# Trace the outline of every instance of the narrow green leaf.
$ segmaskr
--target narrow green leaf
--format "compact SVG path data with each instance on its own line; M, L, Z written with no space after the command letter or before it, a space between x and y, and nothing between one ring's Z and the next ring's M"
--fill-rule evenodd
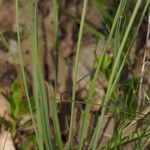
M68 147L70 149L73 136L73 129L74 113L74 108L75 104L74 102L76 97L75 93L76 95L76 91L77 75L78 69L79 59L80 53L80 49L82 38L84 27L86 12L87 8L88 0L84 0L83 3L82 14L81 18L81 22L78 36L77 46L76 51L75 64L73 70L73 80L72 95L72 99L71 112L70 127L69 132Z

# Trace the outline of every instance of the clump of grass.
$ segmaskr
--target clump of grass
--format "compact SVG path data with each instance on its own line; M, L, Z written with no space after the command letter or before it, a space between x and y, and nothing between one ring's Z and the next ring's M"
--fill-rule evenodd
M32 61L33 73L32 71L33 77L33 86L34 92L35 108L36 112L34 113L33 113L31 105L31 101L29 95L26 78L24 67L23 58L23 53L21 49L20 33L19 28L19 2L20 1L16 0L16 20L17 28L18 42L20 61L22 70L22 74L25 88L26 94L28 101L31 114L32 118L33 118L33 122L35 129L36 137L39 149L43 150L45 146L47 150L48 149L52 149L51 134L50 129L49 118L48 109L48 105L46 93L44 85L45 85L44 82L42 75L39 58L38 39L38 9L37 5L38 1L35 0L34 3L34 15L33 17L31 13L30 15L31 19L34 19L33 25L32 22L30 23L31 27L31 36L33 40L32 41ZM31 3L29 0L29 4L31 4Z
M138 0L136 4L130 20L126 30L123 37L120 47L118 50L118 51L115 62L114 63L114 64L111 75L108 86L106 94L104 101L104 105L106 105L107 106L111 95L113 90L113 86L116 76L118 77L120 72L122 71L119 71L120 70L123 68L121 67L118 69L118 73L117 72L117 68L119 67L117 67L121 57L126 42L128 37L131 30L131 28L135 19L136 15L141 4L141 0ZM106 107L103 107L102 110L100 117L98 118L98 122L97 124L91 140L91 144L89 145L94 145L89 148L93 147L94 148L91 148L95 150L97 146L98 142L99 134L101 130L103 122L104 115L106 111ZM124 66L124 63L123 64Z
M56 100L56 95L58 87L58 82L59 60L60 54L59 50L58 33L59 26L58 21L58 14L59 8L57 0L52 0L53 15L54 21L54 36L55 70L55 80L54 95L48 84L46 83L48 91L48 96L46 93L46 88L41 69L38 43L39 45L38 34L38 1L34 0L34 4L29 0L27 4L28 4L30 27L32 51L32 65L33 87L34 98L35 108L34 112L31 103L31 99L29 95L28 86L24 67L23 52L21 47L21 43L19 27L19 0L16 0L16 21L18 42L19 54L23 83L31 115L35 133L37 145L40 150L60 149L60 150L64 149L61 137L61 133L60 128L61 120L58 119L58 110ZM114 44L113 49L114 47L113 64L110 73L111 74L107 76L108 82L106 93L102 107L101 113L98 117L98 120L95 126L94 132L90 138L89 144L87 149L96 150L99 146L98 142L100 138L103 125L104 117L106 112L109 107L109 103L112 98L113 93L118 92L117 90L120 85L120 77L124 66L127 62L130 51L136 38L143 19L150 4L150 0L145 1L143 5L143 9L139 17L137 14L140 7L142 3L142 0L137 0L130 17L130 19L128 13L130 7L129 0L120 0L112 25L111 29L107 38L106 44L97 58L97 63L95 71L90 83L87 99L85 103L86 106L83 114L83 118L81 122L80 131L77 147L78 150L82 150L84 143L88 130L90 112L93 102L95 92L95 88L99 74L99 73L102 68L103 61L108 48L113 42ZM128 91L126 94L126 103L121 107L119 96L115 97L114 103L116 104L116 108L119 112L122 118L117 116L117 112L114 110L114 119L116 119L114 131L116 129L118 133L114 132L113 134L115 138L112 138L108 143L107 149L116 149L121 147L122 145L150 135L150 131L148 127L142 131L138 131L128 136L124 136L122 131L129 122L130 117L133 119L136 115L136 106L134 111L130 111L131 116L128 115L128 102L134 99L135 101L135 95L134 91L137 91L137 87L133 84L132 80L130 85L132 92ZM77 44L76 52L75 61L73 69L73 82L71 104L70 126L67 144L67 149L73 149L73 139L74 111L75 107L77 77L80 52L80 48L85 24L87 28L89 28L85 21L88 0L84 0L82 10L81 21L77 19L77 22L80 23L80 27ZM54 128L54 136L53 133L53 129L51 128L49 114L49 104L51 113L52 111L52 116ZM98 32L92 28L92 34L99 36L99 32ZM94 0L94 4L100 7L99 3L104 4L99 2L101 1ZM139 147L144 147L140 142ZM123 108L123 113L120 107ZM129 104L133 106L132 102ZM124 88L123 90L124 94L125 92ZM129 96L131 99L128 98L128 94Z

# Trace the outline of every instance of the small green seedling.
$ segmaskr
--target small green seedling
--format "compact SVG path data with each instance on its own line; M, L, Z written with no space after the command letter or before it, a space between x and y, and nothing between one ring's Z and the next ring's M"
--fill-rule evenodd
M10 96L3 94L5 97L9 105L8 115L9 119L8 120L4 117L1 117L0 115L0 125L1 123L5 130L10 130L13 140L13 141L17 141L21 135L21 133L24 133L24 136L27 137L23 139L22 142L16 143L18 142L13 143L22 149L27 148L25 147L29 145L27 144L30 144L34 142L34 135L32 127L32 122L30 116L29 119L25 119L25 115L26 117L29 113L29 110L27 102L23 95L21 86L19 82L15 81L14 82L12 85L11 90L12 92ZM32 137L32 141L31 139Z

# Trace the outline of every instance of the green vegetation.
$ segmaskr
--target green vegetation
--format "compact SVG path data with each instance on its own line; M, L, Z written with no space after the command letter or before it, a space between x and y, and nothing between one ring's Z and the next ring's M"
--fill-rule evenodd
M18 145L19 149L27 149L30 144L33 146L33 149L46 150L62 150L66 149L69 150L74 149L81 150L84 148L90 150L102 149L113 150L121 150L125 144L134 143L134 149L144 149L150 137L150 120L148 120L149 112L145 114L141 114L139 103L138 94L140 83L139 77L133 73L122 82L121 77L124 73L125 66L129 66L129 61L128 57L138 36L143 20L148 18L147 17L150 4L150 0L143 1L141 0L136 0L135 4L131 4L129 0L116 0L114 4L108 3L107 0L93 0L93 5L100 16L101 24L99 29L93 26L86 21L86 15L88 7L88 0L83 0L81 19L77 17L72 16L69 12L65 12L66 17L73 20L75 23L80 25L75 51L75 60L72 69L73 74L72 79L73 83L72 88L72 94L67 103L70 104L71 109L69 121L69 131L65 143L62 139L62 135L60 127L61 123L58 114L58 110L59 110L57 101L59 70L59 60L61 56L61 52L59 48L59 12L60 14L59 3L57 0L51 0L52 6L54 29L54 43L55 73L55 77L53 90L48 82L44 81L42 70L40 57L38 28L39 26L38 20L39 16L38 9L38 0L27 0L27 9L29 21L29 29L32 53L32 92L29 90L28 77L25 69L24 54L21 44L20 29L20 23L19 13L21 1L16 0L16 24L20 65L20 70L22 78L21 83L16 81L12 84L12 92L11 96L4 95L9 103L9 116L12 121L7 121L4 117L0 117L0 122L6 130L9 130L12 135L13 140L15 140L21 129L27 130L28 135L26 135L23 141ZM92 35L99 41L103 38L106 41L104 47L98 47L101 49L99 55L96 55L94 72L91 73L90 78L90 82L87 97L83 102L79 101L77 95L77 78L80 59L80 53L82 40L84 37L84 29ZM96 93L95 89L101 72L107 82L105 86L105 94L100 112L91 135L92 136L88 137L91 109L94 104L94 97ZM105 115L110 112L114 121L114 124L111 138L107 142L106 146L101 146L100 140L103 136L104 121ZM75 103L84 103L85 108L81 115L81 119L78 125L79 129L79 135L76 137L74 129L75 115ZM124 134L124 130L131 126L133 121L138 126L139 123L144 124L141 130L136 130L129 135ZM23 116L29 114L30 114L29 119L22 124L20 123ZM88 142L87 146L85 143L86 139ZM77 142L73 139L77 137ZM31 130L27 128L32 127ZM4 36L1 33L0 36Z

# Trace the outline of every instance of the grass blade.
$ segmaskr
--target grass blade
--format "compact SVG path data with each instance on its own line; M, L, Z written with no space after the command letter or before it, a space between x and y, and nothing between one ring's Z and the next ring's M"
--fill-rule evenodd
M59 149L61 150L63 149L62 146L62 141L61 136L60 125L57 112L58 112L56 100L56 94L58 86L58 78L59 62L59 56L60 56L58 44L58 37L59 39L58 34L58 4L57 0L52 0L53 15L54 23L54 42L55 64L55 84L54 97L50 96L50 90L48 90L49 95L51 98L52 99L50 104L52 112L54 125L55 132L56 136L56 140L58 144Z
M75 61L75 65L73 71L73 82L72 97L72 101L75 101L76 85L77 79L78 65L80 52L80 48L82 39L83 32L85 20L86 12L88 1L89 0L84 0L83 3L83 7L82 11L81 22L79 32L77 44L76 54ZM74 117L74 108L75 104L76 103L72 102L71 109L71 117L70 124L69 135L68 146L70 147L71 142L72 138L73 123Z
M54 47L55 61L55 92L57 90L58 82L58 77L59 63L59 53L58 40L59 36L58 38L58 4L57 0L52 0L52 5L53 13L54 27Z
M30 100L30 98L28 90L28 86L27 84L25 71L24 66L23 57L23 53L21 47L20 31L19 28L19 0L16 0L16 21L17 35L18 45L19 53L19 57L21 68L21 70L23 81L25 92L27 99L29 108L31 115L34 128L36 136L36 139L39 146L40 146L40 138L39 138L36 124L32 108Z
M32 44L32 67L33 73L32 71L33 77L33 83L34 95L36 110L36 115L38 130L40 138L40 149L44 149L44 144L46 148L47 149L53 149L52 147L51 136L49 119L49 115L47 99L44 82L40 65L39 57L38 40L38 1L36 0L34 2L34 22L32 36L33 41Z
M48 84L46 82L46 84L48 91L48 96L50 99L50 107L52 112L52 116L54 124L55 134L56 140L58 144L59 149L62 150L63 148L61 139L61 135L60 126L57 113L57 105L55 100L56 100L54 96L51 94L53 93Z
M124 36L120 47L118 51L117 57L114 65L113 68L110 79L107 91L104 102L104 105L107 105L109 101L110 90L112 86L115 75L117 70L116 69L121 56L123 50L127 39L133 23L136 16L138 10L142 1L143 0L138 0L136 4L132 15L127 28ZM97 146L99 135L99 134L101 130L104 116L106 109L106 107L103 107L102 109L101 116L99 116L98 121L98 122L94 131L91 142L93 146L93 150L95 150Z
M90 85L87 101L91 103L87 103L86 106L84 113L83 120L82 128L80 134L79 145L78 149L82 149L83 141L87 131L87 125L89 121L89 116L90 110L92 103L92 99L94 95L94 89L96 85L96 83L99 73L102 62L102 60L107 49L111 41L112 37L113 34L117 23L117 21L119 18L120 14L124 8L125 4L125 1L121 0L123 1L121 1L119 6L115 17L114 20L110 33L104 48L103 47L102 54L102 58L101 55L98 57L98 62L95 73L94 72L94 76L90 84Z

